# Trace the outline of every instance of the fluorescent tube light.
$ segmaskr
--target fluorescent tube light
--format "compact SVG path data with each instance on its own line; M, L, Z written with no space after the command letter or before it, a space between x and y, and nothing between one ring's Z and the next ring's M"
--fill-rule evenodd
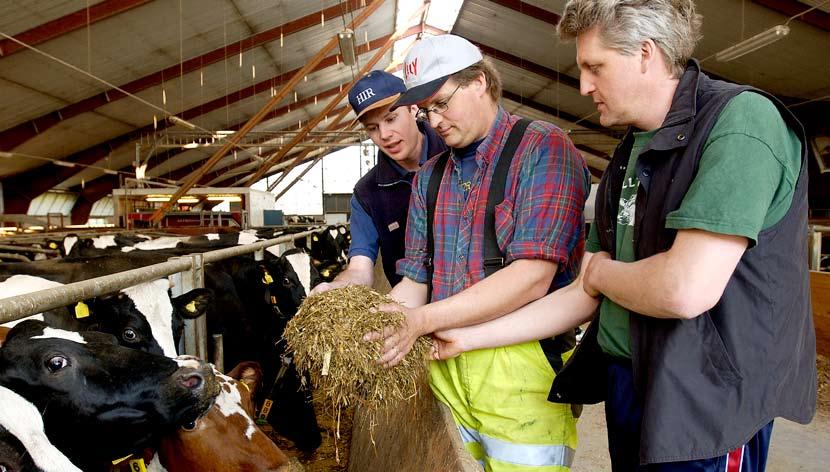
M54 160L53 162L54 164L59 166L72 168L76 166L76 164L71 162L64 161L58 160Z
M715 54L716 61L725 62L730 61L757 50L770 44L780 39L789 34L790 28L786 25L777 25L773 27L721 51Z
M196 125L189 122L176 116L171 116L167 117L169 121L174 124L194 131L197 127Z

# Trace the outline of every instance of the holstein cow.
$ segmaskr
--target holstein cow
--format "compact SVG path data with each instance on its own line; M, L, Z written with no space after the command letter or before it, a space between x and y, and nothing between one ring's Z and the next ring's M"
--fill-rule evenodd
M280 341L286 323L296 312L306 294L289 262L286 258L273 258L269 253L264 261L255 261L250 257L238 257L213 264L215 269L206 276L206 284L218 294L216 309L208 311L208 329L211 333L222 332L224 336L226 365L230 365L245 360L257 360L263 366L265 389L257 396L258 404L263 406L260 418L269 422L277 432L294 442L298 448L306 452L313 452L322 441L315 414L310 390L301 387L300 377L289 358L285 358L285 345ZM234 315L234 305L243 305L239 317Z
M51 443L45 433L42 417L35 406L29 401L7 388L0 386L0 445L0 470L5 472L28 471L59 472L82 472L68 458Z
M207 289L195 289L172 299L168 295L169 282L164 278L124 289L116 294L78 303L72 310L61 308L32 317L47 322L50 326L71 331L96 330L114 335L123 346L172 357L176 356L176 347L183 331L185 317L189 319L200 317L212 302L214 293ZM59 286L63 284L38 277L16 274L0 284L0 297L8 297ZM5 326L12 326L17 322L11 322Z
M79 333L55 329L38 320L27 320L14 327L8 334L0 350L0 385L12 390L32 403L41 412L47 438L78 467L86 471L103 469L113 460L154 444L162 434L194 421L210 408L220 390L210 365L193 358L169 358L119 346L112 335L95 332Z
M168 471L190 471L213 472L236 471L260 472L273 471L290 471L289 459L254 423L254 403L252 398L260 384L262 371L256 362L243 362L226 375L214 371L220 386L220 393L213 408L195 422L181 427L177 432L164 438L161 443L157 456L147 469L154 470L157 461Z
M317 268L323 281L329 282L333 280L338 273L344 269L347 263L347 252L345 252L338 241L338 236L342 240L345 234L345 227L342 227L344 231L342 236L338 227L330 226L326 230L312 235L310 251L313 265Z

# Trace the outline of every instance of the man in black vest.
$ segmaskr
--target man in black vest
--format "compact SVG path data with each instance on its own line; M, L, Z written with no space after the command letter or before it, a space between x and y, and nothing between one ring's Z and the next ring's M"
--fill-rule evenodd
M395 263L403 257L411 184L414 174L426 160L445 151L447 147L434 130L424 123L416 121L417 106L399 107L393 110L389 108L406 89L403 80L380 69L369 73L358 81L348 93L349 101L358 119L375 145L380 148L376 165L356 183L351 201L349 268L342 272L330 283L321 283L312 290L313 294L353 284L374 286L374 265L380 250L385 274L392 287L402 279L395 271Z
M576 39L581 93L594 99L603 126L627 125L629 129L602 178L597 195L595 220L588 238L580 276L573 284L488 324L437 333L436 358L447 358L466 351L548 337L594 318L582 342L553 383L549 398L552 402L604 403L613 471L764 471L773 419L780 416L803 424L812 420L816 401L815 343L806 255L807 213L806 139L801 125L776 98L760 90L709 79L691 57L702 23L692 0L616 1L570 0L558 28L561 39Z

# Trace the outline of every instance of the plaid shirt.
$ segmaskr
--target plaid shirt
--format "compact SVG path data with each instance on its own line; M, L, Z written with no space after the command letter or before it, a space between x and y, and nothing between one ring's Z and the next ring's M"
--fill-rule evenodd
M562 130L546 122L534 121L527 129L508 171L504 199L495 209L496 236L508 264L515 259L543 259L559 263L559 268L552 285L553 289L565 286L576 278L584 249L584 226L583 209L590 190L591 176L581 155ZM520 117L509 114L499 106L496 120L489 133L477 150L475 158L477 166L468 193L461 189L461 166L455 155L451 154L436 203L434 227L435 252L434 256L433 301L444 299L476 283L485 277L483 261L483 230L489 187L496 160L505 144L511 127ZM414 178L408 220L405 258L397 262L397 273L420 283L426 283L426 198L428 183L437 158L433 158L424 165Z

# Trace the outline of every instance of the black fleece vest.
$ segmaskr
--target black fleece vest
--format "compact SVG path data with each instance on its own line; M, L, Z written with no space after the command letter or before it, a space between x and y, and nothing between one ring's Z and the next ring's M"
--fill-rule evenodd
M404 257L406 228L412 180L415 172L410 172L402 176L392 163L392 159L380 151L377 165L358 181L354 189L354 195L358 202L371 218L379 236L379 245L385 274L391 286L395 286L403 278L396 271L396 262ZM442 140L428 124L418 121L418 126L425 140L423 145L427 146L427 159L440 154L448 149Z
M630 322L633 370L636 392L643 404L640 462L651 463L701 459L721 455L743 444L763 426L777 416L806 424L814 415L816 398L815 343L807 265L807 144L801 124L774 96L753 88L712 80L700 71L698 63L692 59L682 77L665 122L638 157L636 171L641 184L637 194L634 233L635 254L638 260L670 249L677 231L665 228L666 216L680 205L696 175L703 147L723 107L737 94L749 90L772 100L790 128L797 132L802 145L802 164L791 206L781 221L760 233L756 245L746 250L717 305L692 320L665 320L631 313ZM555 380L550 397L551 401L594 403L605 400L604 358L596 340L598 316L572 358ZM602 250L615 254L616 220L624 172L633 140L629 131L617 149L601 181L597 194L596 221Z

